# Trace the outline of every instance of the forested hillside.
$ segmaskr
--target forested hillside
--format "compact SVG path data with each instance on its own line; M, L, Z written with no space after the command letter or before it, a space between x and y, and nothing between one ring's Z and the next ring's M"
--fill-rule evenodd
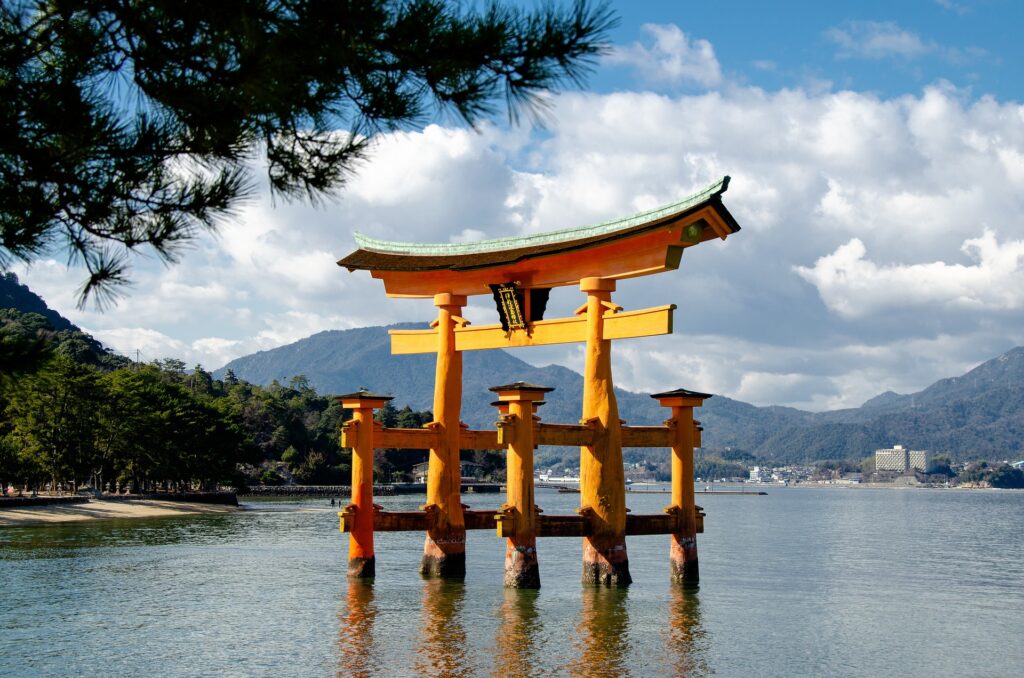
M189 372L183 362L172 358L139 365L112 352L54 312L10 275L0 281L3 298L19 307L0 308L0 344L5 368L0 373L0 483L33 488L60 485L70 489L85 483L95 487L126 488L136 490L198 488L220 483L282 482L278 469L298 482L335 484L348 482L349 456L339 446L338 431L345 413L333 399L318 394L302 376L261 387L238 379L229 372L218 380L198 366Z

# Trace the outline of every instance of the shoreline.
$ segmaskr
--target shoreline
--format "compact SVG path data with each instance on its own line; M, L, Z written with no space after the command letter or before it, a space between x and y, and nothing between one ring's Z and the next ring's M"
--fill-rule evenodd
M802 482L785 485L765 484L759 486L770 489L789 488L795 489L864 490L875 489L904 491L911 490L928 490L966 492L1024 492L1024 488L1005 488L983 487L929 485L925 484L910 485L891 483L824 483ZM750 485L756 488L760 485Z
M112 500L91 499L82 503L0 508L0 528L9 527L37 526L112 520L165 517L201 514L234 512L242 509L237 506L222 504L150 499Z

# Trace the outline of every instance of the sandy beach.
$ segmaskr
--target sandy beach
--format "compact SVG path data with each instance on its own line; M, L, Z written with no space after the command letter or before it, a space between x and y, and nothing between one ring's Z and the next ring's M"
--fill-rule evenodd
M141 499L112 501L102 500L91 500L87 503L80 504L0 508L0 527L28 526L112 519L149 518L193 514L230 512L240 510L236 506L202 503Z

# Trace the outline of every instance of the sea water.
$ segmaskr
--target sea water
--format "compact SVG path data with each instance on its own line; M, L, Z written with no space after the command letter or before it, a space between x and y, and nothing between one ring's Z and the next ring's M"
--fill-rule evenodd
M583 588L580 583L580 539L540 540L541 591L515 591L502 588L504 545L490 530L469 533L465 582L426 581L417 574L424 535L413 533L376 534L377 578L371 585L346 581L347 536L338 533L336 511L327 501L247 502L239 513L25 528L0 528L0 675L265 676L658 676L691 675L746 676L1018 676L1024 674L1024 492L770 488L766 496L697 495L707 514L705 533L699 536L701 580L698 591L682 591L668 583L668 536L630 537L628 543L633 586L622 590ZM538 489L537 500L547 514L572 513L580 496ZM668 503L668 494L631 492L626 498L634 513L657 513ZM423 498L378 497L389 510L413 510ZM500 495L465 496L474 509L496 508Z

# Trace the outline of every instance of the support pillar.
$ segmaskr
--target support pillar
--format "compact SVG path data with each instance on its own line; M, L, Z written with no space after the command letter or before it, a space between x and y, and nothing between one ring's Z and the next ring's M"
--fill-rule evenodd
M587 294L587 303L576 312L586 313L587 323L582 422L596 427L593 445L581 447L581 513L591 519L593 528L592 535L584 538L582 580L584 584L598 584L608 586L623 586L631 584L625 538L625 484L622 454L621 424L612 382L611 365L611 342L604 334L604 315L620 309L611 302L611 294L615 289L615 281L599 278L585 278L580 281L580 289Z
M465 577L465 548L466 532L461 504L460 423L462 393L462 353L455 350L455 327L467 324L460 314L466 303L466 296L443 293L435 295L434 302L439 309L436 323L438 340L433 409L434 421L427 425L438 430L437 447L430 450L427 485L427 502L424 509L431 514L431 527L426 535L420 572L423 576L460 579Z
M535 504L533 455L534 451L534 403L543 399L544 394L555 389L517 382L509 385L494 387L490 389L498 394L500 403L507 406L509 412L501 414L499 442L507 445L507 500L497 517L498 536L507 536L504 585L509 588L540 589L539 563L536 550L537 532L537 508Z
M672 418L665 423L674 430L672 450L672 504L664 510L668 513L678 516L680 529L670 536L670 578L673 583L690 586L699 583L699 572L697 542L697 508L695 502L693 453L698 432L693 415L693 409L702 405L703 401L712 395L681 389L653 395L663 407L671 407Z
M373 433L374 427L373 410L384 406L392 397L362 391L337 397L344 408L354 410L352 420L345 424L347 439L354 442L352 449L351 503L339 513L342 532L349 531L349 548L348 577L353 578L373 578L375 574L373 480Z

